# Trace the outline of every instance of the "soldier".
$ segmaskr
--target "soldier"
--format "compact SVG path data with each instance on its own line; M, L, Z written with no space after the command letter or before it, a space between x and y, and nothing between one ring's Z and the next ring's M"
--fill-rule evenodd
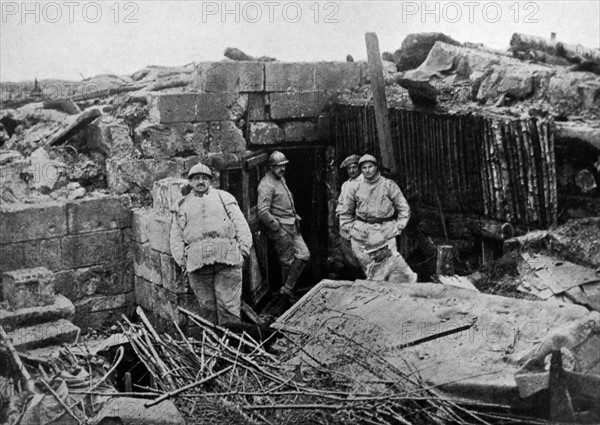
M376 232L381 232L386 240L392 253L397 253L396 238L406 226L410 217L410 208L400 189L396 183L384 177L379 173L376 159L371 155L366 154L359 159L359 164L363 177L363 181L351 187L340 212L340 224L341 230L350 234L352 249L366 274L366 267L371 261L364 249L367 237Z
M197 298L202 316L215 324L236 323L241 321L242 268L252 246L252 236L248 225L234 197L226 191L211 188L212 172L208 166L200 163L190 169L188 175L192 189L190 193L176 203L171 226L170 237L171 252L175 261L188 275L190 285Z
M267 235L273 242L280 261L282 272L282 286L279 292L294 301L294 289L301 273L310 258L310 253L300 233L299 223L301 219L296 212L292 195L286 184L284 176L286 167L289 162L283 153L276 151L269 156L269 170L258 185L258 216L267 229Z
M340 169L345 168L349 178L342 184L336 210L336 214L339 220L340 213L343 209L344 203L352 187L358 184L363 178L358 162L360 158L358 155L354 154L347 157L340 165ZM341 251L345 269L349 276L362 274L361 266L353 252L350 242L350 235L340 227L339 230Z
M394 253L390 250L388 241L380 231L372 234L367 238L365 246L365 252L371 260L366 269L366 277L368 280L404 283L413 283L417 281L417 276L407 264L403 258L398 252Z

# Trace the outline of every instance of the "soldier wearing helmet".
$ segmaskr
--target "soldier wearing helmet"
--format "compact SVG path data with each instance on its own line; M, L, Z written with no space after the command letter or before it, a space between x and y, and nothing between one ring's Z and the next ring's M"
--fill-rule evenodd
M211 187L213 173L208 166L200 163L189 169L188 178L193 190L174 205L170 236L170 246L174 260L188 275L189 283L197 298L202 316L214 324L235 323L240 321L242 284L242 266L252 247L252 236L248 225L234 197L227 192Z
M368 280L393 282L402 283L413 283L417 281L417 276L406 263L402 256L397 252L394 253L390 250L388 241L380 231L369 235L365 243L365 253L369 256L370 260L365 273Z
M288 162L284 154L275 150L269 157L269 170L262 179L258 187L258 216L267 229L267 235L272 240L280 261L282 272L282 286L279 292L290 299L294 300L294 289L302 271L310 258L310 253L300 233L299 223L301 219L296 212L293 197L286 183L284 176Z
M358 162L362 172L363 180L351 188L340 212L340 228L350 235L352 248L364 271L367 272L367 267L371 260L365 250L365 244L369 235L380 232L386 240L391 251L394 255L398 253L395 239L406 226L410 217L410 208L400 189L396 183L382 176L379 172L376 158L368 154L362 156Z

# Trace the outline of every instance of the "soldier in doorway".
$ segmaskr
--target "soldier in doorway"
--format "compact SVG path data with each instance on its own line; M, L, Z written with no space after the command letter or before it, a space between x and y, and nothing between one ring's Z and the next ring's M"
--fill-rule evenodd
M175 204L170 233L170 246L174 260L188 275L190 285L199 303L201 315L213 323L222 325L241 322L242 268L252 246L252 236L248 225L234 197L227 192L210 187L213 175L211 169L200 162L191 168L187 175L193 190Z
M388 243L389 248L394 255L398 252L395 237L399 235L406 226L410 217L410 208L400 189L396 183L380 175L376 158L369 154L361 156L359 163L364 180L351 187L340 211L340 225L343 232L347 232L351 238L352 249L366 274L367 267L371 260L365 250L365 244L369 235L380 232Z
M299 221L301 220L295 209L293 197L286 183L284 176L288 162L284 154L275 150L268 159L269 169L258 186L258 216L267 229L267 236L272 240L280 261L282 272L282 285L280 292L293 302L295 299L294 289L302 271L310 258L310 253L300 233Z
M336 214L339 221L339 216L344 207L345 200L350 192L352 187L356 186L363 178L360 168L358 164L360 157L354 154L347 157L340 165L340 169L345 169L348 175L348 179L342 184L336 207ZM343 256L345 266L350 267L349 275L360 275L361 266L353 252L350 242L350 234L344 231L340 225L339 231L340 237L340 245Z

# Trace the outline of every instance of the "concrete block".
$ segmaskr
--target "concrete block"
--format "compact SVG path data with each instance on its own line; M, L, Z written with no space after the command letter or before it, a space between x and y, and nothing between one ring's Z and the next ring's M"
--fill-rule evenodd
M160 254L162 285L164 288L176 294L192 293L192 291L188 283L186 275L182 273L181 269L175 262L170 254Z
M67 269L80 268L94 265L119 263L124 254L122 232L119 230L111 230L63 237L61 241L62 245L62 256L64 268Z
M246 151L246 143L241 129L236 126L235 122L230 121L211 122L209 129L211 137L209 149L211 153L229 153L240 154Z
M268 145L281 143L285 137L284 131L275 123L271 122L251 122L249 131L250 133L250 143L254 145Z
M14 244L0 245L0 272L25 268L24 248L23 243L18 243Z
M260 92L264 91L264 62L238 61L240 62L203 62L197 64L193 85L193 89L208 93L226 93L249 92Z
M153 123L149 121L144 121L135 130L135 140L145 158L169 158L178 156L201 155L206 151L209 143L208 123L186 123L162 124Z
M345 89L351 89L359 86L363 78L363 66L357 62L320 62L315 65L316 73L315 71L316 90L325 90L329 91Z
M187 176L187 171L200 160L198 156L192 156L184 158L175 158L167 160L151 159L110 158L107 162L107 175L108 185L112 192L123 193L139 188L151 191L155 181L163 179L167 177L178 177Z
M3 203L0 207L0 244L6 244L24 241L56 237L66 235L67 227L66 208L64 203L58 202L48 202L50 203L30 204L9 204Z
M284 131L285 137L285 142L311 142L317 140L317 124L307 121L293 121L291 122L287 122L282 125Z
M149 118L151 122L156 123L169 124L174 123L199 122L225 120L229 118L229 112L227 106L227 96L219 93L157 93L149 95Z
M248 114L248 121L265 121L269 120L269 116L267 106L267 102L266 95L258 93L249 93Z
M69 201L66 206L67 216L67 228L69 234L77 234L104 230L119 229L131 226L131 198L127 195L120 195L116 196L111 196L87 199L83 199L75 201Z
M147 229L146 223L144 219L147 210L143 208L140 208L132 210L132 223L131 234L133 243L143 244L148 242L148 238Z
M305 118L318 117L324 110L328 102L327 98L323 92L315 91L310 92L270 93L269 98L271 109L271 119L282 119Z
M285 92L289 90L300 91L311 91L316 89L316 69L314 63L292 63L273 62L265 64L265 92Z
M59 270L63 268L62 246L61 238L53 238L49 239L44 239L33 241L28 241L21 243L23 251L23 266L28 268L42 266L54 271Z
M69 321L64 319L60 319L55 321L35 325L24 328L20 328L8 333L9 338L16 349L22 351L43 347L65 343L73 343L78 334L81 330Z
M164 319L176 321L180 318L177 308L177 295L160 286L154 284L136 275L135 280L135 295L136 303L144 309L152 312L157 316Z
M127 293L133 291L133 264L129 261L124 261L108 265L103 265L60 271L55 274L55 292L65 295L71 300L76 301L96 295L113 295Z
M178 200L183 197L182 189L189 187L189 179L169 177L168 178L162 179L154 183L152 188L153 208L156 212L170 215L172 208ZM138 241L142 243L146 241Z
M29 269L23 269L6 272L2 274L2 287L4 300L8 301L9 305L16 309L31 307L49 305L55 303L54 280L54 276L51 271L43 267L38 267Z
M171 215L162 215L152 211L146 215L148 233L149 245L153 250L163 253L170 254L170 237Z
M68 320L72 318L75 312L75 308L72 302L62 295L57 295L53 304L42 306L28 307L10 311L0 309L0 325L8 332L19 327L63 319Z
M141 277L154 284L160 286L162 282L160 253L150 248L149 244L139 245L141 244L133 244L134 268L134 275Z

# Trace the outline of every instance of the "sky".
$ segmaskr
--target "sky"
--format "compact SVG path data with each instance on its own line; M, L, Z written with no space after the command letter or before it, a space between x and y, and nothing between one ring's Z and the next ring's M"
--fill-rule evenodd
M407 34L417 32L442 32L459 41L479 42L496 49L506 50L514 31L546 37L555 31L558 40L593 48L600 48L600 1L404 1L398 0L376 1L139 1L84 1L67 0L42 2L1 1L0 40L0 82L51 78L78 80L100 74L130 74L148 65L180 66L193 62L222 60L225 47L236 47L253 56L267 55L283 61L344 61L348 53L358 60L366 60L365 32L376 32L381 52L397 50Z

